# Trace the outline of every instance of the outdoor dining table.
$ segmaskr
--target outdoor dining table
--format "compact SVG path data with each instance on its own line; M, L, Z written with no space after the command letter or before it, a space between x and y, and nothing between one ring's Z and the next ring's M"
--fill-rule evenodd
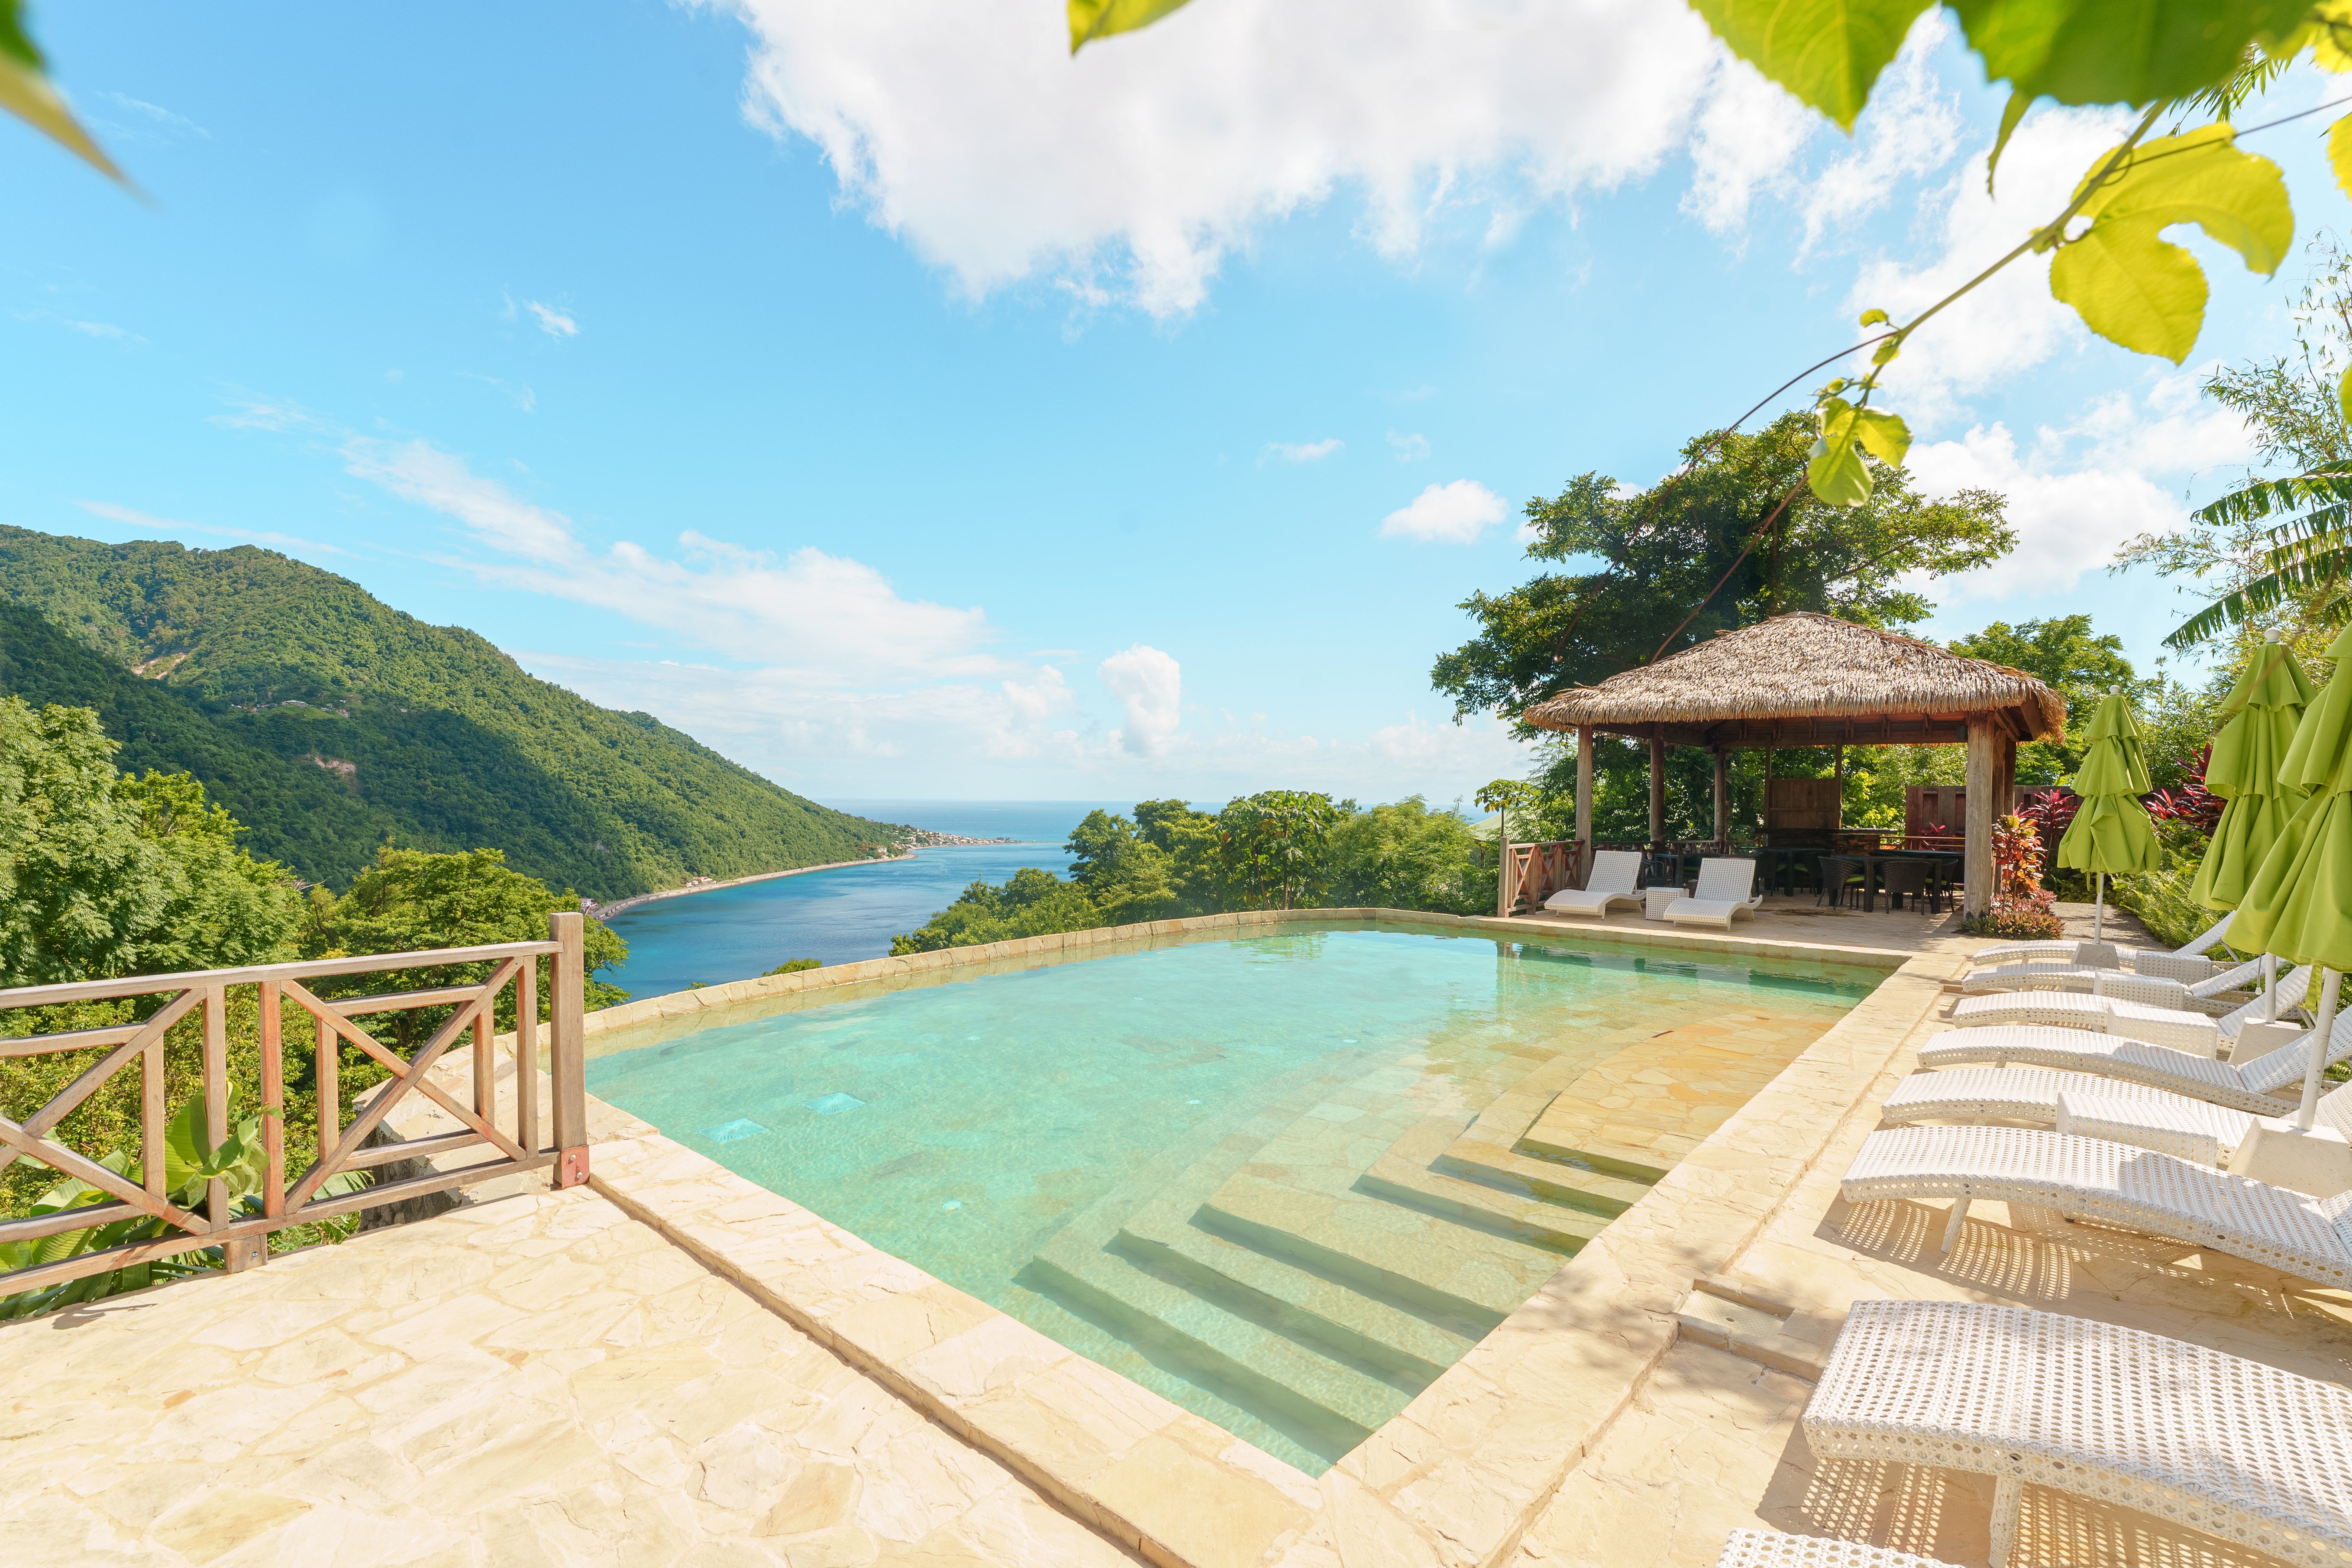
M1946 851L1878 850L1879 851L1819 852L1824 859L1843 859L1859 863L1863 868L1863 906L1865 912L1874 910L1875 899L1880 887L1882 868L1890 863L1907 861L1923 861L1940 866L1946 864L1957 867L1963 858L1959 855Z

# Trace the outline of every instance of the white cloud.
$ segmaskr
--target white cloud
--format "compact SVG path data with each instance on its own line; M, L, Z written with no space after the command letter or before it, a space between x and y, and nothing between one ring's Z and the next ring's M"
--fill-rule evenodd
M146 346L150 341L142 335L115 324L98 321L59 318L68 328L101 340L121 342L136 346Z
M1733 235L1746 226L1752 201L1760 192L1784 195L1794 189L1793 166L1823 122L1820 117L1745 63L1726 56L1719 58L1690 139L1694 177L1682 201L1683 209L1717 235Z
M566 338L577 336L579 330L575 318L570 314L536 300L526 301L526 307L536 319L541 329L551 337Z
M94 98L112 104L132 115L136 127L173 137L190 136L209 140L211 132L185 117L157 105L115 91L107 90L95 93Z
M780 559L688 531L677 535L680 559L668 558L625 540L599 553L580 541L568 517L524 500L422 439L399 444L352 436L341 448L348 472L459 522L472 542L509 560L460 562L484 579L587 604L645 624L659 626L736 658L845 684L874 679L1003 675L1023 668L985 651L992 635L982 612L901 598L874 567L806 547Z
M1805 179L1802 205L1806 231L1800 261L1832 229L1853 224L1885 204L1898 180L1925 175L1948 163L1968 135L1954 95L1942 89L1933 58L1951 31L1939 11L1929 10L1913 28L1897 59L1881 75L1857 126L1853 149Z
M1381 537L1407 537L1428 542L1474 543L1487 527L1503 521L1510 511L1506 500L1475 480L1461 479L1445 484L1430 484L1407 506L1385 516L1379 531Z
M1431 445L1425 437L1418 433L1402 435L1391 430L1386 436L1387 442L1397 459L1402 463L1426 458L1431 453Z
M2187 518L2180 489L2195 473L2251 460L2252 447L2242 420L2232 413L2199 405L2194 374L2158 379L2141 397L2123 391L2099 398L2066 426L2042 426L2026 447L2002 423L1973 427L1959 438L1914 445L1906 462L1924 493L1941 497L1968 487L1993 489L2007 497L2006 517L2019 537L2017 547L1999 563L1945 582L1938 595L1948 599L2031 598L2074 592L2084 574L2109 565L2118 546L2136 535L2179 527Z
M1096 673L1104 689L1121 702L1126 721L1124 729L1111 732L1113 747L1134 756L1154 758L1165 755L1181 722L1181 684L1180 662L1164 651L1139 643L1103 660Z
M1336 437L1308 443L1268 442L1264 449L1263 457L1278 457L1294 463L1315 462L1343 449L1344 442Z
M1883 308L1900 322L1961 286L2016 245L2062 206L2092 163L2118 140L2129 117L2111 110L2047 110L2030 114L2000 160L1997 199L1986 195L1984 156L1974 157L1923 205L1935 258L1919 267L1881 259L1864 266L1847 298L1852 311ZM2000 384L2066 347L2089 341L2076 316L2048 293L2048 258L2028 256L2013 263L1937 317L1907 343L1887 383L1896 405L1916 429L1951 416L1968 395Z
M1193 309L1222 261L1261 224L1350 190L1364 200L1357 231L1386 256L1412 257L1433 223L1502 233L1528 207L1648 174L1680 145L1717 52L1686 8L1625 0L1236 0L1189 6L1147 32L1068 55L1061 11L1017 0L836 5L822 0L731 0L757 37L745 102L755 123L807 137L822 149L847 200L976 294L1041 273L1164 316Z
M536 394L529 385L511 384L499 378L469 372L458 372L460 376L491 387L505 395L520 412L530 413L535 411ZM398 378L395 371L394 378Z
M284 550L346 556L350 553L340 547L279 532L213 526L159 517L115 503L79 499L74 504L88 514L147 531L152 537L175 538L190 532L278 547Z

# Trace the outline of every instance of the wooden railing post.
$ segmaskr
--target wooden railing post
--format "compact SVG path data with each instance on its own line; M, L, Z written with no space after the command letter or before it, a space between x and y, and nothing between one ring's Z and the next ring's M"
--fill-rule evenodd
M557 1154L552 1184L559 1189L585 1184L589 1173L589 1152L585 1120L583 1009L584 1005L584 917L576 911L550 915L550 936L561 948L551 960L551 1129Z

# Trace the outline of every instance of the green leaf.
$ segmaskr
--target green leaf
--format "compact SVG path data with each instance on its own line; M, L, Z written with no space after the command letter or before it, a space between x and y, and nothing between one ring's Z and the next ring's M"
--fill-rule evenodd
M2024 91L2014 91L2009 97L2009 107L2001 110L2001 135L1992 138L1992 155L1985 158L1985 195L1992 195L1992 172L2001 166L2001 149L2009 145L2009 141L2018 129L2018 121L2025 117L2025 110L2034 106L2034 99Z
M2352 195L2352 114L2337 120L2330 128L2326 139L2326 148L2329 163L2339 185L2348 195Z
M6 110L45 133L110 177L123 181L122 174L79 125L45 75L43 58L23 28L19 0L0 0L0 109Z
M1187 0L1066 0L1071 51L1074 56L1086 44L1108 37L1145 27L1181 6Z
M1832 505L1856 506L1868 499L1872 487L1867 469L1855 445L1860 411L1841 398L1830 397L1821 405L1822 432L1807 467L1807 483L1818 499Z
M1989 80L2006 80L2027 102L2046 96L2068 105L2126 103L2137 105L2189 95L2221 83L2237 70L2251 44L2285 35L2302 25L2309 0L1953 0L1969 45L1982 58Z
M2141 219L2098 225L2084 237L2062 248L2052 264L2051 290L2054 297L2074 307L2092 331L2126 348L2184 363L2200 332L2209 289L2200 268L2186 250L2158 239L2161 220Z
M1927 6L1927 0L1691 0L1694 6L1725 45L1771 79L1850 132L1881 71L1895 57L1912 24Z
M1862 409L1857 411L1854 423L1854 435L1867 453L1890 467L1900 468L1912 439L1905 421L1896 416L1876 410Z
M2348 368L2339 382L2338 394L2339 406L2343 411L2347 423L2352 423L2352 368Z
M2032 96L2022 91L2012 91L2005 107L1995 142L1988 157L1987 191L1989 195L1993 194L1995 174L1999 161L2008 142L2032 102Z
M2122 346L2183 363L2199 338L2208 291L2201 269L2187 251L2159 239L2163 228L2193 222L2211 238L2237 251L2252 271L2273 274L2293 242L2293 218L2284 184L2275 163L2236 150L2229 126L2210 126L2186 135L2145 143L2084 202L2080 211L2094 221L2087 232L2061 245L2052 265L2052 293L2075 308L2091 329ZM2095 162L2084 185L2106 164L2110 153Z
M1874 308L1863 313L1859 319L1859 325L1865 328L1874 325L1889 322L1891 319L1884 310Z

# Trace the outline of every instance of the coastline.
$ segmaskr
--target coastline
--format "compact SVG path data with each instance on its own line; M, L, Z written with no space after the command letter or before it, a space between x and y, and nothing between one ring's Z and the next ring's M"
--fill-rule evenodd
M910 849L903 854L802 867L630 896L602 906L583 900L583 910L599 921L608 921L613 916L647 902L703 893L761 881L849 867L887 864L915 858L916 851Z

